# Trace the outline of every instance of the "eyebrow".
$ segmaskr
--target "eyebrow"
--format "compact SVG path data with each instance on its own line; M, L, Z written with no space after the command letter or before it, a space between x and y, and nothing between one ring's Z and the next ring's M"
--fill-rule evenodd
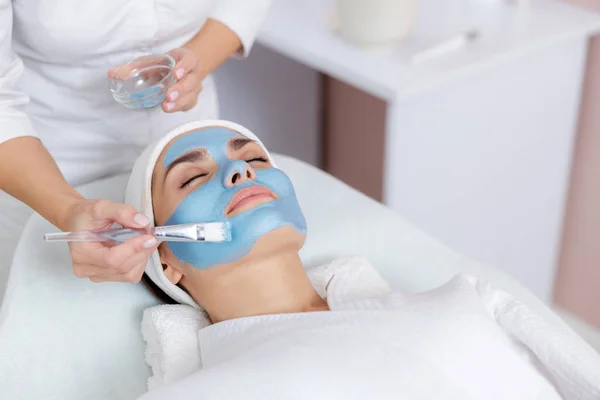
M190 163L202 161L206 159L208 155L207 149L197 149L188 152L177 158L167 167L165 174L165 180L169 173L173 168L179 164L186 163ZM228 146L232 151L237 151L241 149L245 146L256 141L247 138L241 137L232 139L228 144Z
M176 166L183 163L190 163L202 161L206 159L209 153L204 149L197 149L188 152L177 158L167 167L165 174L165 180L171 170Z
M241 149L248 144L253 143L254 143L254 141L250 139L242 137L238 137L233 139L228 143L228 147L232 150L237 151Z

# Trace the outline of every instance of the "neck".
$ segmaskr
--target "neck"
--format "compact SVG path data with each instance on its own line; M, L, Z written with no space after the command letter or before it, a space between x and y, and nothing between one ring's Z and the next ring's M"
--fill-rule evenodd
M191 287L184 283L193 297L200 300L214 323L226 320L248 316L328 310L326 302L317 294L308 278L296 250L277 254L266 258L262 257L248 260L232 265L225 271L220 271L218 279L210 279L211 287L201 287L202 280L195 280L199 285Z

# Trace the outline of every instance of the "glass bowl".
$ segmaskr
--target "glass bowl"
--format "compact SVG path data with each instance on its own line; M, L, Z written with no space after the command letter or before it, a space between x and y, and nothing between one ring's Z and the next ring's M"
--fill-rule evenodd
M166 92L176 81L173 70L176 62L170 55L150 55L138 58L117 68L109 79L109 87L114 99L127 108L140 110L152 108L160 105L166 99Z

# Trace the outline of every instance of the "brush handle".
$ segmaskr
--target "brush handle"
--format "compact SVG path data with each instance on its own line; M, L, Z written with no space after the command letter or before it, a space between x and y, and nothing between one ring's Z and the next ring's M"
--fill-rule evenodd
M148 234L150 235L154 235L154 227L137 229L133 228L114 228L102 230L96 230L77 232L70 232L50 233L44 235L44 240L48 242L120 242L124 242L133 238Z

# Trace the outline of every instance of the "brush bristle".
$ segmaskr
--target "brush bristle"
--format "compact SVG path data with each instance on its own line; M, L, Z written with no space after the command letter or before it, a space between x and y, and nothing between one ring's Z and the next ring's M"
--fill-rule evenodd
M216 222L212 223L208 223L204 225L205 241L208 242L230 242L232 238L231 237L231 227L229 222Z

